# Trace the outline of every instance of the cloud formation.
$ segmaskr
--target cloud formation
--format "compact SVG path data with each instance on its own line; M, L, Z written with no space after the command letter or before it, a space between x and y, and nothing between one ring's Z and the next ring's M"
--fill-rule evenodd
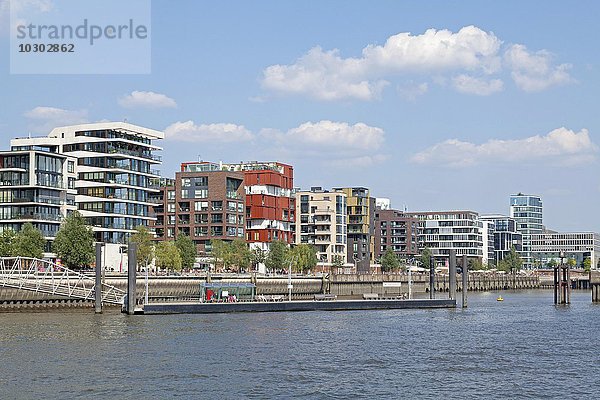
M128 95L121 97L118 101L119 105L125 108L144 108L148 109L169 108L176 108L177 106L175 100L163 94L157 93L150 91L133 91Z
M25 117L31 120L30 129L37 133L49 133L53 128L61 126L82 124L89 122L87 110L69 110L52 107L39 106L24 113Z
M437 76L441 74L458 74L454 79L454 87L460 92L478 95L487 95L503 90L503 82L498 76L505 67L512 71L512 77L519 88L527 91L540 90L570 81L568 63L553 67L550 53L544 50L532 54L522 45L503 46L503 42L492 32L487 32L475 26L465 26L455 33L448 30L429 29L422 34L401 33L389 37L383 45L369 45L364 48L360 57L343 58L338 49L326 50L316 46L288 66L279 64L269 66L263 70L262 87L267 90L283 94L302 95L324 101L347 99L368 101L380 98L383 91L393 77L406 75ZM488 77L496 75L493 79Z
M593 143L587 130L583 129L577 132L561 127L550 132L543 136L537 135L523 139L509 140L502 140L494 139L482 144L478 144L452 139L442 142L414 155L411 159L412 163L457 167L463 167L488 163L543 162L565 165L586 162L594 159L599 147Z
M185 122L177 122L170 125L165 129L165 139L169 140L185 142L204 143L209 142L217 144L220 143L243 142L252 140L254 136L245 126L228 123L202 124L198 125L190 120Z

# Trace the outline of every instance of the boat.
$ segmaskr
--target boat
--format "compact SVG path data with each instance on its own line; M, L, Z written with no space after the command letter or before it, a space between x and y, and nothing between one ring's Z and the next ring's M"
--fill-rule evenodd
M498 296L497 299L497 301L503 301L505 300L501 297L503 296Z

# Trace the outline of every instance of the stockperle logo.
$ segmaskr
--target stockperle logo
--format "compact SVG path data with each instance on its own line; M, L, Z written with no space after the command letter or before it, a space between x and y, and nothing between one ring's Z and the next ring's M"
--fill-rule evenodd
M151 70L151 13L149 0L130 0L126 1L110 0L54 0L41 3L37 2L11 2L10 62L11 74L149 74Z

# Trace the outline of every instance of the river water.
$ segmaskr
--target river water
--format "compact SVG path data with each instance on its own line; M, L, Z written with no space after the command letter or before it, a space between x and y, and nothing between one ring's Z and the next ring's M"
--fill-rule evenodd
M600 306L591 304L590 292L573 293L571 306L553 307L551 291L501 292L505 302L496 302L497 293L469 293L469 309L443 310L411 310L200 315L128 316L112 311L99 315L88 312L67 312L0 314L0 399L144 399L168 399L313 398L336 399L373 398L499 398L598 398L600 387Z

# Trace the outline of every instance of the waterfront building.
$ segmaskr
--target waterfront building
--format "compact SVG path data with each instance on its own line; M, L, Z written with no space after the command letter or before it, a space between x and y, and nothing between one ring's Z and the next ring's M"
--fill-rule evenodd
M387 210L391 209L391 202L389 198L383 198L377 197L376 200L375 205L376 203L376 209Z
M296 191L296 211L295 240L296 244L309 244L315 247L317 253L318 265L321 270L329 270L338 258L342 264L346 264L347 260L347 199L345 193L325 191L320 187L314 187L307 191Z
M245 202L244 173L237 171L229 171L218 164L207 162L181 163L181 171L176 173L174 180L165 180L161 183L160 190L155 198L157 205L153 207L156 218L154 228L157 240L174 240L181 234L189 236L197 246L200 258L207 258L211 251L211 241L217 239L225 241L231 241L236 238L245 239L245 220L246 206ZM205 259L203 264L208 264L209 260Z
M570 259L574 259L576 263L576 268L583 268L584 259L590 259L590 266L595 269L600 269L600 234L593 232L547 232L539 234L533 234L531 237L531 255L534 265L542 267L545 266L552 260L559 263L561 262L561 254L564 255L564 261Z
M523 260L523 267L527 269L533 268L533 258L531 252L531 245L532 235L543 233L543 206L541 198L535 195L526 195L522 193L510 196L510 216L516 220L516 228L522 235L522 249L520 255Z
M492 221L488 221L481 219L482 227L481 231L482 233L483 252L482 259L482 264L489 266L490 262L495 263L495 256L494 233L494 224Z
M522 253L522 235L516 228L517 223L515 219L504 215L484 215L479 218L483 221L487 221L493 223L493 250L494 254L492 259L495 261L496 265L506 257L510 252L513 246L518 253Z
M48 136L19 138L11 140L11 150L18 151L42 148L54 153L61 154L74 158L76 178L74 185L76 190L75 203L77 209L92 227L96 241L106 243L104 258L106 267L118 270L123 267L123 246L138 225L148 226L153 219L148 210L152 205L148 197L158 189L151 187L151 181L159 176L159 172L152 168L162 161L155 152L162 149L152 143L165 137L162 132L122 122L104 122L54 128Z
M51 253L51 242L59 230L62 219L75 209L75 159L61 154L56 153L56 149L38 146L34 148L0 152L0 232L10 229L16 232L20 231L25 223L29 222L42 233L47 242L45 250L45 257L54 257Z
M411 259L418 255L419 251L418 246L418 227L419 221L415 217L407 215L401 211L390 209L378 209L375 211L374 226L374 256L375 260L379 260L382 255L389 249L393 251L399 259Z
M374 231L374 217L376 205L376 199L371 196L368 188L360 187L349 187L345 188L334 188L333 191L337 192L346 193L347 199L347 261L354 264L357 273L371 273L371 264L374 260L374 243L373 239Z
M477 212L469 211L432 211L428 212L409 212L405 214L411 216L419 220L419 246L421 250L426 247L431 250L432 254L437 262L443 262L447 261L450 251L455 250L457 256L466 255L471 258L478 258L483 260L483 225Z

